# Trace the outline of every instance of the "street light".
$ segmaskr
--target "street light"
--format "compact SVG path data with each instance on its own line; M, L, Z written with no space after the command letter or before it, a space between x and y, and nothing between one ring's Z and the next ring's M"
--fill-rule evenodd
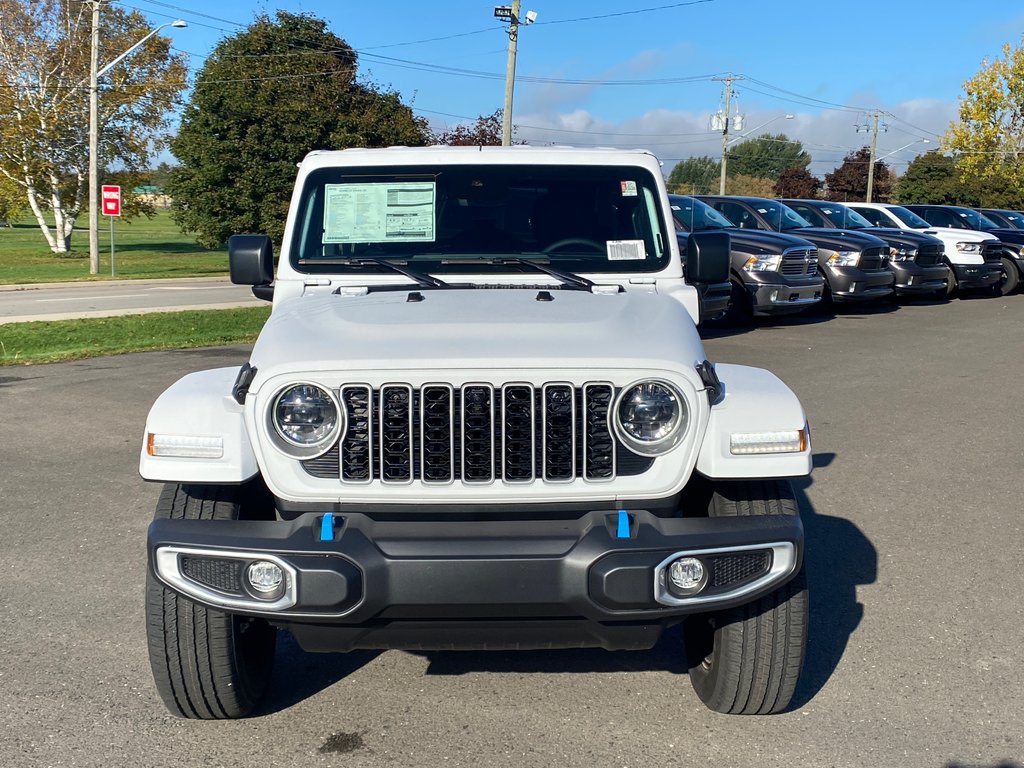
M169 26L177 28L187 27L187 23L180 19L162 24L153 29L130 48L102 67L98 65L99 47L99 12L100 0L93 0L90 68L89 135L89 229L90 273L95 275L99 273L98 198L98 79L164 28Z
M874 171L875 164L880 161L914 145L922 143L927 144L931 142L926 139L919 139L905 145L882 156L869 161L868 180L865 202L870 203L873 191Z
M777 116L741 134L730 140L723 141L721 162L720 167L720 186L719 195L725 195L725 186L727 163L727 150L729 146L739 140L747 137L751 134L778 120L783 119L790 120L796 117L792 114L786 114Z

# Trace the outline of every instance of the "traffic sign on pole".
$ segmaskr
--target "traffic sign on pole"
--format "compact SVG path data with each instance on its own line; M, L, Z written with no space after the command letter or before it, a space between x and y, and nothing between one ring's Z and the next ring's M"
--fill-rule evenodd
M102 205L102 213L109 216L121 216L121 190L120 186L112 185L103 185L101 193Z

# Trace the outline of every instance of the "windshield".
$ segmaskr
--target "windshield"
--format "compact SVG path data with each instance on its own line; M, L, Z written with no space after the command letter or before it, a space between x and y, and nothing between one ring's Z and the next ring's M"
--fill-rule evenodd
M509 269L510 258L526 258L572 272L652 272L661 270L670 260L657 183L647 170L634 166L564 166L515 164L389 167L343 167L320 169L310 173L301 192L289 257L297 270L311 274L382 270L379 260L400 263L420 273L480 273L481 267Z
M827 205L817 209L839 228L850 229L861 229L873 227L872 223L855 211L845 206L834 204Z
M956 208L953 212L968 222L971 229L986 231L1000 228L995 222L978 212L970 209L962 208Z
M928 222L913 212L901 206L892 206L886 209L908 227L916 229L928 229L932 227Z
M769 200L758 200L749 203L755 210L767 219L770 225L778 231L786 231L810 227L814 226L795 211L783 204Z
M712 207L701 201L687 196L670 195L669 198L673 217L678 226L685 231L700 231L727 228L735 228L731 221Z

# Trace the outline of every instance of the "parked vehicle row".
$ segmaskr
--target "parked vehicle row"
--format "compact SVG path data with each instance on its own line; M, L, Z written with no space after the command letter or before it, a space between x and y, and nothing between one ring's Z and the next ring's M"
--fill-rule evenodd
M733 321L756 316L792 313L822 302L864 302L895 296L953 296L959 291L990 290L1002 296L1014 292L1024 278L1024 230L998 224L979 211L951 206L902 206L873 203L836 203L827 201L708 195L697 196L669 195L680 243L685 244L690 232L714 229L729 232L733 241L728 308L722 307L723 286L702 293L702 316L706 319L725 317ZM1001 210L1003 224L1024 224L1024 214Z

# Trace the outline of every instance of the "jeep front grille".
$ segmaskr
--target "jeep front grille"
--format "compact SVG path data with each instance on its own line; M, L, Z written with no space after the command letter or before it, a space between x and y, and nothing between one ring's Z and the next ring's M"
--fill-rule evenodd
M792 248L784 250L780 267L781 274L789 276L798 276L810 274L815 274L817 267L817 252L815 248Z
M369 483L402 484L419 481L432 486L451 483L482 484L499 480L509 483L547 482L562 483L580 479L590 482L611 481L618 475L638 475L651 467L653 459L632 454L615 439L609 428L609 413L616 393L612 384L600 382L577 386L560 381L539 386L523 383L504 384L472 383L457 388L447 384L428 384L418 388L405 384L387 384L377 390L362 384L341 386L340 397L348 424L342 441L321 457L301 462L307 472L316 477L337 477L345 484Z

